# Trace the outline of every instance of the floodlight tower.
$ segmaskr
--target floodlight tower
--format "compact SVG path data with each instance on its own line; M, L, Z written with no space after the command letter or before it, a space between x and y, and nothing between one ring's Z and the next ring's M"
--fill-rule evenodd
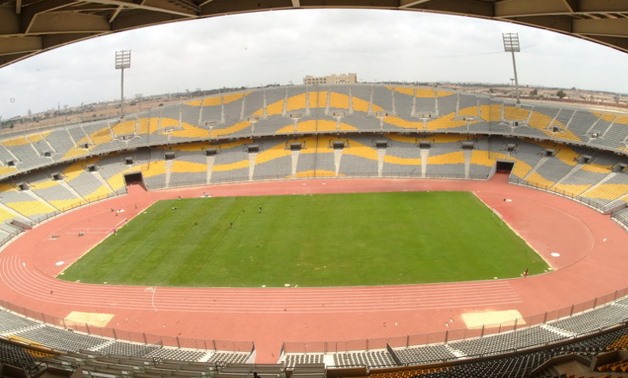
M515 58L515 52L520 52L520 45L519 40L518 33L502 33L503 37L503 41L505 52L511 52L513 65L515 86L516 103L520 105L520 98Z
M115 69L121 69L121 89L120 110L120 114L122 118L124 115L123 105L124 97L124 69L130 68L131 64L131 50L123 50L119 51L116 51L115 56Z

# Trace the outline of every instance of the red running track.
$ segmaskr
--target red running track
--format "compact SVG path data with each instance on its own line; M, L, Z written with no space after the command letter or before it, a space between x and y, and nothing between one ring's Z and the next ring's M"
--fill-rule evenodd
M580 204L555 195L508 184L503 176L497 176L487 182L447 180L399 179L340 179L245 183L151 192L130 190L128 195L97 203L65 214L28 231L0 252L0 292L4 301L62 319L72 311L114 314L108 326L122 333L128 331L176 337L255 341L258 362L276 362L283 341L311 342L401 337L406 335L444 331L444 322L453 318L455 328L464 327L460 314L477 311L517 310L526 317L566 307L628 287L628 234L608 217ZM56 280L56 275L118 227L158 200L179 197L256 195L396 191L423 191L428 190L473 191L478 197L502 216L556 271L524 278L457 283L362 287L306 288L182 288L81 284ZM552 257L551 252L559 252L561 257Z

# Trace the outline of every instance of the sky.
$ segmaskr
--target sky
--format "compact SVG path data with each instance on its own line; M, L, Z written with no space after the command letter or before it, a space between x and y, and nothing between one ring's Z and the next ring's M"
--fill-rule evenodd
M116 33L61 47L0 69L0 117L4 119L54 108L120 98L120 71L114 69L115 51L131 49L132 53L131 69L125 70L125 97L228 87L301 84L304 76L356 72L359 81L460 82L507 84L513 76L511 56L503 50L502 33L519 33L521 52L516 54L519 85L586 89L628 93L628 54L574 37L508 23L465 17L402 11L332 9L320 10L298 10L251 13L181 22Z

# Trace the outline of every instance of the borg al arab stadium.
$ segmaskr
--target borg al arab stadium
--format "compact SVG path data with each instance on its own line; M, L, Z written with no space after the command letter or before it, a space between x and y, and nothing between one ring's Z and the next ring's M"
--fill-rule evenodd
M56 125L2 129L0 142L0 377L302 376L307 377L493 377L623 376L628 370L628 112L623 108L599 108L589 104L496 97L444 86L371 83L331 84L314 83L233 90L164 102L122 115ZM0 1L0 19L30 21L26 29L9 22L0 36L4 66L62 44L110 32L161 22L251 11L310 6L300 1L260 3L213 1L112 1L44 2ZM597 12L588 1L551 1L543 5L511 0L463 2L434 0L366 6L465 14L523 23L573 34L625 52L626 5L611 1ZM53 17L67 21L72 38L62 39Z

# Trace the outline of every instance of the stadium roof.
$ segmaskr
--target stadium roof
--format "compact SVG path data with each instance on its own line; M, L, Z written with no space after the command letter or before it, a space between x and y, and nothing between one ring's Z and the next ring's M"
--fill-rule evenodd
M622 0L396 0L164 0L0 0L0 67L56 47L110 33L169 22L256 11L299 8L360 8L409 10L462 15L513 22L568 34L606 45L624 52L628 52L628 1Z

